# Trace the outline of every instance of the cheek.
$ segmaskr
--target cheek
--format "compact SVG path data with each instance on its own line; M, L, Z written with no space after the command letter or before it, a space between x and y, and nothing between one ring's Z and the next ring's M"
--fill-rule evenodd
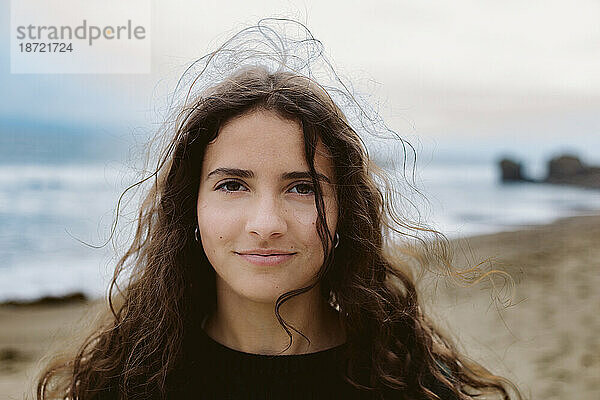
M333 235L337 229L338 208L337 201L333 197L329 197L325 200L325 204L327 212L326 217L327 215L327 223L330 230Z
M316 227L318 215L316 208L313 207L309 209L295 210L292 213L296 226L303 230L306 235L313 237L320 242ZM328 198L324 198L327 223L330 230L334 235L337 223L337 206L334 200Z
M292 213L294 227L293 231L296 240L298 240L312 258L322 253L320 241L316 227L317 221L317 213L316 209L310 209L306 210L294 210Z
M308 230L312 229L316 231L317 212L316 209L307 208L303 209L293 209L292 214L294 219L294 223L300 228L304 230Z
M210 206L209 203L200 201L198 205L198 209L197 216L202 245L207 256L218 253L220 249L230 241L236 230L236 223L240 219L229 210L222 208Z

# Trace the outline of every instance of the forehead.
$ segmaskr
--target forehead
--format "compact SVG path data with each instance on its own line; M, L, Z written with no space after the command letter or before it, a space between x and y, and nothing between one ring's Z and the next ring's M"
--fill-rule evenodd
M293 171L308 171L308 166L305 159L303 133L300 124L296 121L284 118L272 111L264 110L255 110L241 115L225 123L220 129L217 138L207 146L203 162L203 175L218 167L231 167L255 170L284 172ZM333 167L331 158L323 144L319 141L315 154L314 166L316 170L333 179Z

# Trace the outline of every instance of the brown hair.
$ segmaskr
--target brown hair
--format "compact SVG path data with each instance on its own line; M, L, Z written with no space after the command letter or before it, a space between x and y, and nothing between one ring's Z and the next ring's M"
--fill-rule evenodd
M384 394L393 393L410 398L438 399L439 387L444 387L463 400L482 393L497 393L503 398L521 398L513 384L462 356L422 311L408 255L423 265L434 259L446 266L450 265L450 252L444 239L433 244L424 242L425 253L409 252L406 244L394 239L394 233L405 235L427 229L405 221L395 209L391 185L383 173L370 161L360 137L325 89L308 77L289 71L269 71L268 67L254 66L240 69L215 86L205 90L181 112L172 137L160 158L153 185L142 203L133 242L116 266L110 293L122 272L131 267L129 282L117 307L109 295L112 318L99 330L87 338L75 356L47 367L38 381L37 396L42 400L54 395L74 399L92 399L96 393L111 387L127 400L165 396L180 364L195 323L215 308L215 274L200 246L195 242L196 204L202 161L207 144L218 135L219 127L232 118L257 108L273 111L284 117L301 122L305 154L315 189L315 205L318 213L317 228L326 255L319 276L323 297L342 314L347 336L347 380L356 387ZM331 252L332 233L328 231L320 188L314 167L315 148L320 139L331 155L334 168L339 213L338 219L339 246ZM316 284L281 295L277 300L275 312L291 340L290 327L279 314L279 306L290 298L311 289Z

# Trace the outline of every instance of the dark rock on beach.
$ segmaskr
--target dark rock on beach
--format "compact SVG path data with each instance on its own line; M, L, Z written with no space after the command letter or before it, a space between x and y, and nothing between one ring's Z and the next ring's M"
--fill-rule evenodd
M600 167L585 166L577 157L570 155L564 155L552 159L549 163L549 172L546 181L547 183L566 184L594 188L600 188Z
M88 301L86 295L80 292L76 292L68 294L61 296L47 296L40 298L32 300L15 300L0 302L0 305L7 306L52 306L56 305L63 304L79 303Z
M548 163L548 172L546 178L540 180L536 180L528 178L522 173L522 168L521 163L507 158L502 159L499 163L502 182L530 182L569 185L581 187L600 189L600 167L588 166L582 162L579 158L573 155L565 154L551 159Z
M512 160L508 159L503 159L500 161L500 165L502 176L502 181L527 181L528 179L523 176L521 163L518 163Z

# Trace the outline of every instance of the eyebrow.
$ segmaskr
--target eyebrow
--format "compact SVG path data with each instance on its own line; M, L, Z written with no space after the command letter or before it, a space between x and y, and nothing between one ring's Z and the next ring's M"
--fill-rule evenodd
M254 178L255 175L253 171L235 168L226 168L222 167L214 170L210 172L207 176L208 179L212 176L234 176L247 179ZM294 171L292 172L287 172L282 174L281 177L283 180L304 179L311 179L311 174L307 171ZM331 180L323 174L316 172L318 180L326 182L331 184Z

